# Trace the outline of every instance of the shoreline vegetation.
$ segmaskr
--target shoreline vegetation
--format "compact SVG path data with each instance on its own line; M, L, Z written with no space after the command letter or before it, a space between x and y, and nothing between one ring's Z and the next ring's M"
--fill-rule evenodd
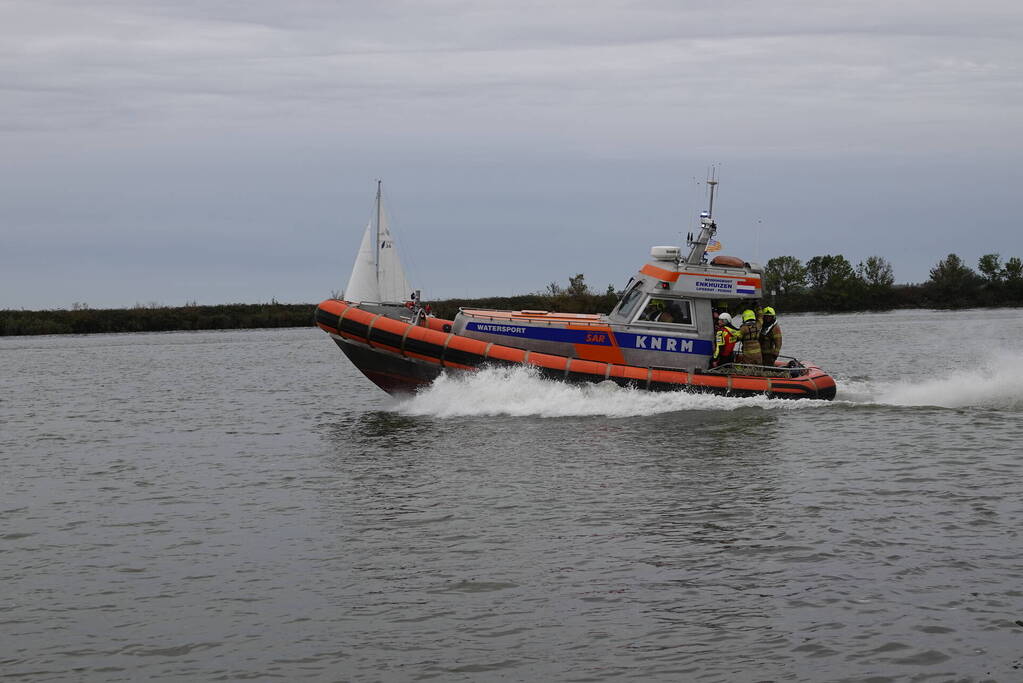
M976 272L954 254L950 254L930 270L930 280L920 284L895 284L891 265L883 257L872 256L854 267L843 255L816 256L804 264L790 255L773 258L766 264L763 277L764 301L776 307L780 313L879 311L910 308L930 308L934 309L1023 306L1023 262L1016 256L1003 263L998 253L981 256ZM0 336L247 329L312 326L316 304L286 304L273 300L268 303L201 306L194 302L177 308L153 303L122 309L94 309L83 303L74 303L69 310L0 310ZM435 316L452 319L460 307L511 310L545 310L575 313L608 313L623 293L610 284L603 293L591 291L582 273L569 278L568 287L551 282L543 292L513 296L429 301Z
M316 304L285 304L273 301L260 304L232 304L201 306L194 303L179 307L164 306L158 303L140 304L124 309L94 309L83 303L74 303L70 309L33 311L23 310L0 310L0 336L29 335L116 333L243 329L312 326Z

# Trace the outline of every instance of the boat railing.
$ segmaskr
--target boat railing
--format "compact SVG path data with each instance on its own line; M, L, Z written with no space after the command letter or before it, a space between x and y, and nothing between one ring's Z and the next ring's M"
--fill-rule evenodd
M489 315L477 309L466 309L460 308L459 312L475 320L507 324L518 323L527 323L532 326L561 327L567 324L584 327L595 327L603 329L607 328L609 324L606 319L594 319L572 317L580 314L566 314L566 317L554 317L547 319L525 315L514 315L514 311L512 315ZM559 315L555 311L554 316Z
M778 360L788 361L783 365L769 366L735 362L725 364L702 371L707 374L734 375L746 375L770 377L788 377L793 378L809 374L809 369L796 358L785 356L778 356Z

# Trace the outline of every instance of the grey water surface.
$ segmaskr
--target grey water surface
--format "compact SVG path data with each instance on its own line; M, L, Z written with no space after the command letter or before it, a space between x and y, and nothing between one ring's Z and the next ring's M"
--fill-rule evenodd
M817 361L840 381L835 403L670 395L544 382L520 369L445 380L409 402L392 400L357 373L325 334L315 329L15 338L0 338L0 677L31 681L242 680L879 681L1023 681L1023 310L782 316L786 352Z

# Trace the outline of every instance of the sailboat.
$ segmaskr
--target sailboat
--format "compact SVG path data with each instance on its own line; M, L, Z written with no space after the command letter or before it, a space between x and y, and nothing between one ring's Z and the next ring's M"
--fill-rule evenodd
M382 200L382 182L378 180L374 211L364 231L360 248L343 295L345 301L364 304L402 304L409 300L411 290L396 248Z

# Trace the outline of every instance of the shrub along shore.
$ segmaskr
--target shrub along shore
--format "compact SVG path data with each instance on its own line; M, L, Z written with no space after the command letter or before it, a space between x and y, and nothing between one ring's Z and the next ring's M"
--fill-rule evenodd
M0 310L0 336L19 335L113 333L266 328L308 326L312 325L316 304L284 304L274 302L266 304L228 304L224 305L171 307L150 305L123 309L93 309L78 303L70 310L46 310L42 311Z
M785 256L770 259L764 270L764 301L779 309L779 313L873 311L906 308L953 308L1023 306L1023 263L1015 256L1003 264L997 254L984 255L979 262L979 275L952 253L932 268L930 281L921 284L895 285L891 266L883 257L872 256L854 268L842 255L813 257L805 266L795 257ZM76 302L70 310L0 310L0 336L269 328L313 326L316 304L283 304L273 300L269 303L171 307L153 304L125 309L94 309ZM609 285L603 294L590 290L582 273L569 278L567 288L551 282L544 292L516 296L469 299L449 299L430 302L434 315L451 320L460 307L506 310L545 310L576 313L608 313L622 294Z

